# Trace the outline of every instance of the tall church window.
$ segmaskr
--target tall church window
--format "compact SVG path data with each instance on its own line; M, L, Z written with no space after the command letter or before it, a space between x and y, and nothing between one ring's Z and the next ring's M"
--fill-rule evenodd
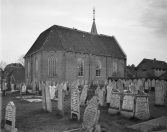
M83 59L79 58L77 61L78 75L79 76L83 76L84 70L84 63Z
M113 62L113 76L117 76L117 63L115 62Z
M38 60L39 59L35 58L35 70L36 74L35 72L37 78L38 74Z
M101 61L99 60L97 60L96 65L96 76L101 76L101 69L102 65L101 67Z
M57 61L56 57L52 56L53 57L49 57L48 60L48 76L49 76L53 77L57 75L56 72L56 61Z
M26 72L28 72L27 76L30 77L30 61L27 61L27 67L28 71Z

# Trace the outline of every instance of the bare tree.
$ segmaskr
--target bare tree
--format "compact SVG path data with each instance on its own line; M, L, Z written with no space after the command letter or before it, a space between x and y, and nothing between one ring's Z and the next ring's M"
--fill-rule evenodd
M23 54L21 55L20 55L18 59L18 63L21 63L24 67L24 56L26 55Z
M0 60L0 69L1 67L3 71L6 66L8 64L6 62L2 60L1 62Z

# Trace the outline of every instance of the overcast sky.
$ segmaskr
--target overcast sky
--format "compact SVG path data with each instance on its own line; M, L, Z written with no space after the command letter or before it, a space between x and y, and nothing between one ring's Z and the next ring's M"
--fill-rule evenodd
M41 32L42 32L53 25L59 25L71 28L75 27L76 29L84 31L90 32L93 20L93 8L95 7L96 26L97 28L98 34L103 34L113 36L115 36L119 43L123 49L127 56L127 64L133 64L137 65L141 62L143 58L162 60L167 62L167 0L1 0L1 24L0 31L1 35L0 60L4 60L8 63L12 63L18 60L19 56L26 53L33 44Z

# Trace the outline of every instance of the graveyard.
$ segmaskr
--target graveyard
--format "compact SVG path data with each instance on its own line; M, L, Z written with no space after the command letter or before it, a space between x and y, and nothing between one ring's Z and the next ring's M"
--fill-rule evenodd
M131 115L131 110L126 111L127 105L130 101L132 97L128 97L129 93L125 96L125 101L127 97L127 103L122 102L114 104L114 100L120 99L117 93L118 90L112 91L111 101L109 109L106 105L101 105L105 103L104 99L100 101L100 106L98 106L93 104L92 107L87 107L90 105L86 105L82 99L84 100L87 98L84 96L88 96L89 101L94 95L89 90L85 92L87 87L83 87L83 91L82 92L87 94L82 95L78 94L79 90L74 88L70 91L75 95L69 94L63 95L62 88L58 89L58 98L54 100L49 98L47 94L45 96L46 99L44 103L42 99L44 95L40 96L35 94L24 94L16 93L7 95L2 97L2 116L1 129L5 130L4 129L5 121L5 117L6 107L11 100L16 108L15 123L15 127L21 132L47 132L45 131L52 132L69 132L72 130L77 132L82 126L84 119L88 126L92 123L89 119L93 121L93 117L89 118L90 115L88 113L84 118L84 113L86 110L89 111L91 108L91 115L96 113L96 118L98 118L97 122L100 126L102 132L139 132L138 130L134 130L128 127L149 120L155 119L163 116L167 116L167 106L166 97L162 106L157 103L155 97L157 96L154 91L150 91L148 98L146 98L149 103L147 106L149 108L145 115L142 116L136 112L132 117ZM159 127L155 128L154 131L165 130L166 127L159 125ZM30 100L33 99L37 101L31 102ZM95 92L97 92L98 90L97 86ZM139 97L136 101L140 101ZM48 87L45 87L46 92ZM99 95L102 94L98 91ZM140 107L144 109L141 105ZM117 109L112 109L115 107ZM129 112L130 114L126 114ZM100 113L99 115L98 110ZM130 90L133 91L133 89ZM128 119L127 116L128 115Z

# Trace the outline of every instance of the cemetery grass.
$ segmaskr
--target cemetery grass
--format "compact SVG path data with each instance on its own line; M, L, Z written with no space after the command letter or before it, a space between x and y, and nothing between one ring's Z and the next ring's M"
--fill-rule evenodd
M2 119L1 130L4 126L5 122L5 108L7 104L9 101L13 101L16 106L16 129L17 127L20 132L59 132L67 130L69 130L81 127L82 124L85 107L81 107L81 121L74 121L70 119L70 95L66 96L65 101L65 106L64 111L65 109L65 115L64 117L57 115L58 111L57 110L57 101L52 101L52 113L45 112L42 108L42 102L38 102L38 103L34 102L32 103L25 101L19 101L21 100L15 97L20 95L16 94L14 95L8 95L4 97L2 97ZM135 119L126 119L120 115L109 115L106 108L100 108L100 114L99 123L101 127L111 132L139 132L129 129L128 126L142 122L142 121ZM152 119L163 116L167 116L167 111L166 113L167 107L167 103L166 101L165 107L155 106L154 103L154 92L151 92L150 95L149 100L150 106L150 111L151 119Z

